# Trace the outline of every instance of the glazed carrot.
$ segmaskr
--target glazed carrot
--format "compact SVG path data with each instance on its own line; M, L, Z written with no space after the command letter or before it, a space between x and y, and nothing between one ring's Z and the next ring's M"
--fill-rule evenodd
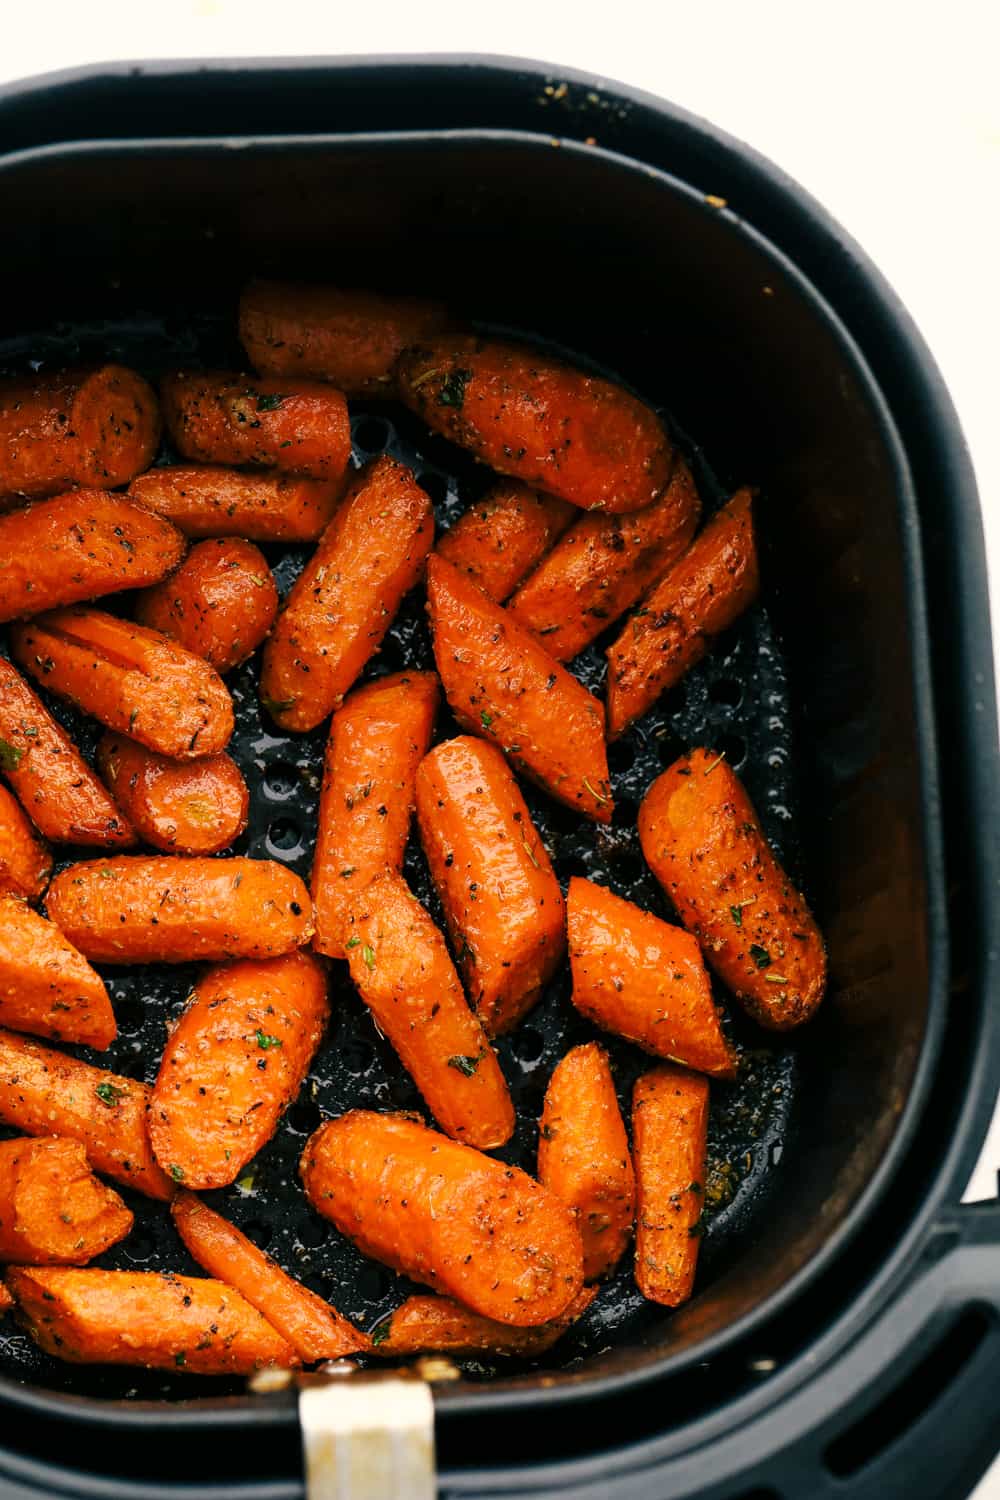
M567 501L533 490L516 480L502 480L468 510L437 540L436 553L470 576L495 602L503 603L566 530L578 510Z
M223 675L250 657L269 632L278 611L278 593L270 570L261 551L249 541L222 538L204 541L194 547L178 570L168 579L139 595L134 618L141 624L158 631L205 660Z
M809 1019L822 999L826 981L826 954L823 938L803 896L795 889L764 837L757 815L741 782L722 757L699 748L680 758L652 784L640 807L638 826L644 857L687 928L698 941L707 962L760 1025L785 1031Z
M0 891L7 891L31 901L39 900L51 873L52 856L16 800L6 788L0 785ZM4 756L11 759L10 746L6 752L0 750L0 765Z
M274 378L257 379L226 371L180 372L166 376L161 384L164 424L182 457L207 464L261 465L323 481L342 481L351 458L351 437L346 402L340 392L321 382Z
M124 1238L132 1229L133 1217L117 1193L94 1177L83 1145L75 1140L54 1137L22 1138L0 1142L0 1260L27 1265L82 1265Z
M118 1035L115 1019L103 981L52 922L46 920L15 896L0 896L0 1026L57 1040L81 1043L103 1051Z
M338 1358L370 1349L370 1340L324 1300L292 1278L236 1228L191 1193L183 1190L174 1198L171 1211L176 1228L194 1260L212 1276L234 1288L259 1311L305 1362Z
M608 737L617 738L706 654L713 639L730 626L758 597L759 577L752 513L752 491L742 489L707 525L685 555L680 558L653 589L608 650Z
M469 1008L442 935L402 878L388 873L374 880L362 894L346 951L352 981L421 1092L434 1118L447 1134L483 1149L497 1148L510 1138L515 1124L514 1110L504 1077L477 1016Z
M655 412L621 387L566 365L528 346L460 335L428 339L404 352L395 368L401 399L438 432L466 448L495 470L535 485L582 508L621 513L652 504L668 483L673 459L672 443Z
M56 843L127 847L137 842L134 831L77 750L76 746L9 662L0 657L0 766L30 819L44 837Z
M11 628L11 651L17 661L49 690L69 700L107 726L170 758L183 760L215 754L225 748L233 731L233 708L229 693L213 667L161 634L97 610L77 608L52 612Z
M267 542L299 542L316 540L328 524L343 488L343 480L312 480L276 471L245 472L218 466L179 465L153 468L131 482L129 496L171 520L183 534L192 538L232 536Z
M637 1202L635 1277L644 1298L675 1307L691 1296L698 1255L706 1163L709 1085L705 1078L666 1063L639 1078L634 1086L632 1129Z
M149 1130L155 1156L173 1179L198 1190L229 1185L272 1136L285 1109L296 1097L320 1040L328 1012L326 974L319 961L302 952L267 961L244 961L212 969L198 982L188 1006L169 1036L150 1102Z
M701 505L689 468L678 460L668 487L654 503L625 517L593 514L581 516L513 597L507 608L516 620L544 640L547 651L559 661L570 660L639 599L687 549L697 525Z
M0 1120L32 1136L60 1135L82 1143L92 1168L151 1197L168 1200L175 1186L155 1162L147 1133L146 1114L150 1089L144 1084L85 1063L28 1038L0 1030Z
M428 748L440 695L435 673L396 673L357 688L333 716L325 757L311 885L316 925L314 948L333 957L343 958L356 903L370 881L385 870L401 873L414 799L414 782L417 766Z
M565 1311L551 1322L534 1327L518 1328L472 1313L451 1298L434 1295L412 1295L373 1331L372 1342L376 1354L390 1358L432 1352L469 1356L479 1353L530 1358L546 1353L575 1321L585 1313L597 1295L597 1288L583 1289Z
M76 485L114 488L125 483L151 463L159 443L160 419L155 395L149 384L133 371L111 363L95 369L74 369L52 374L9 377L0 381L0 495L18 495L31 498L52 495Z
M96 764L116 801L124 810L143 842L169 853L208 855L228 848L246 827L249 801L248 788L237 765L224 753L189 762L176 762L153 752L122 735L106 733L97 747Z
M392 371L397 357L407 346L448 326L448 317L443 304L413 297L390 296L324 285L306 285L255 279L245 290L240 301L239 336L252 365L264 375L307 376L329 381L349 397L393 396L395 392Z
M490 1036L511 1030L537 1000L565 952L565 908L559 884L519 788L501 752L494 746L470 737L460 737L436 746L422 761L416 776L416 807L421 839L469 998Z
M11 1310L15 1305L14 1299L4 1282L0 1281L0 1316Z
M11 1267L6 1277L18 1304L19 1317L41 1349L70 1363L127 1365L204 1375L247 1375L264 1366L293 1367L300 1362L293 1349L238 1292L218 1281L181 1275L95 1269Z
M285 730L305 731L314 727L339 705L370 658L377 652L405 594L417 583L433 541L434 527L432 504L407 467L384 455L365 467L353 483L311 558L293 587L263 653L260 697L273 718Z
M579 1233L567 1207L522 1171L449 1139L404 1116L353 1110L322 1125L308 1141L299 1168L310 1204L354 1241L362 1251L420 1282L430 1284L483 1316L514 1326L532 1326L557 1319L579 1295L582 1284L582 1251Z
M573 981L572 1004L600 1028L626 1038L654 1054L717 1077L733 1079L737 1071L737 1057L724 1038L697 941L686 931L665 922L589 880L572 877L567 900L569 947Z
M612 1270L624 1253L631 1237L635 1208L635 1184L627 1137L606 1052L596 1042L575 1047L566 1054L553 1072L544 1099L538 1151L538 1179L571 1209L577 1219L583 1243L585 1281L592 1281Z
M293 871L273 861L238 857L221 860L164 856L125 856L77 863L55 877L46 896L47 911L71 942L93 961L117 964L224 961L233 958L275 958L307 943L313 932L310 897L303 883Z
M437 556L428 559L428 609L438 669L449 705L462 728L497 742L515 767L543 786L550 794L597 822L609 823L613 808L606 755L603 707L573 676L551 658L540 643L486 596L468 577Z
M0 517L0 622L122 591L156 583L179 564L186 547L184 536L168 521L122 496L95 489L82 489L40 501Z

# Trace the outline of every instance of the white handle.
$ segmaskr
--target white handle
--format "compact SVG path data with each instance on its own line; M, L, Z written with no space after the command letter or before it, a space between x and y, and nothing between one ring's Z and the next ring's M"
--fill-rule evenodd
M436 1500L433 1398L425 1380L403 1374L353 1371L348 1378L305 1378L299 1396L307 1500Z

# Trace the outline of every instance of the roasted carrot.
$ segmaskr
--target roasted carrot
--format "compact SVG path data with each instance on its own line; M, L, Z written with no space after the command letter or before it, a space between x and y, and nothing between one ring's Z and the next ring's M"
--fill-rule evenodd
M136 842L136 834L70 739L11 664L0 657L0 766L25 810L40 833L55 843L128 847Z
M57 928L15 896L4 895L0 897L0 1025L57 1040L82 1043L103 1051L115 1039L118 1029L103 980Z
M184 760L219 753L231 738L234 721L231 697L219 676L209 664L157 632L97 610L75 609L52 612L11 628L11 651L17 661L49 690L69 700L107 726L170 758Z
M756 599L760 585L752 512L752 491L742 489L706 526L689 550L676 562L643 601L606 654L608 661L608 713L609 737L618 737L707 653L713 639L730 626Z
M265 1317L305 1363L338 1358L370 1349L370 1340L324 1300L291 1277L235 1227L191 1193L183 1190L174 1198L171 1211L176 1228L194 1260L212 1276L234 1288Z
M709 1085L705 1078L665 1063L639 1078L634 1086L632 1129L637 1202L635 1276L643 1297L674 1307L691 1297L700 1238L706 1163Z
M450 1295L475 1312L506 1324L532 1326L557 1319L578 1296L582 1285L582 1251L579 1232L567 1207L522 1171L455 1142L403 1116L354 1110L322 1125L308 1141L299 1168L310 1204L356 1243L362 1252Z
M0 1317L15 1307L14 1299L4 1282L0 1279Z
M71 942L93 961L119 964L223 961L234 958L266 959L281 956L308 942L313 930L310 898L304 884L294 872L276 862L238 857L223 860L164 856L127 856L78 863L55 877L46 896L47 911Z
M170 578L141 594L134 615L139 623L164 634L189 651L203 658L222 675L245 661L261 644L274 622L278 608L278 591L265 558L258 548L246 540L221 538L204 541L194 547L178 570Z
M533 824L525 800L502 754L494 745L469 737L460 737L439 745L423 759L416 776L416 807L421 839L470 1000L490 1036L511 1030L537 1000L565 952L565 910L562 894L547 852Z
M351 457L351 437L345 396L327 384L296 379L254 378L232 372L180 372L165 377L160 387L165 425L181 456L198 463L266 466L324 481L342 481Z
M553 1072L544 1100L538 1151L538 1180L571 1208L577 1220L583 1243L585 1281L592 1281L612 1270L624 1253L631 1237L635 1208L635 1184L627 1137L606 1052L596 1042L575 1047L566 1054Z
M248 788L236 763L225 753L194 761L177 762L156 754L122 735L106 733L97 747L96 764L119 806L123 808L143 842L169 853L208 855L228 848L246 827L249 801Z
M125 1237L132 1229L133 1217L117 1193L94 1177L81 1142L60 1137L20 1138L0 1143L0 1260L27 1265L83 1265Z
M678 461L669 484L656 502L624 517L593 514L581 516L521 587L507 606L519 623L543 639L547 650L559 661L570 660L639 599L687 549L697 525L701 505L689 468L683 461Z
M339 705L370 658L377 652L405 594L416 584L433 541L434 525L432 504L408 468L385 455L365 467L353 483L311 558L293 587L263 653L260 697L273 718L285 730L305 731L314 727Z
M449 1353L460 1357L478 1354L532 1358L547 1352L575 1321L585 1313L597 1295L597 1288L583 1289L563 1313L551 1322L534 1327L519 1328L474 1314L450 1298L434 1295L413 1295L373 1330L373 1352L384 1357L395 1358L428 1352Z
M219 1281L180 1275L94 1269L11 1267L6 1277L17 1302L19 1317L42 1350L71 1363L127 1365L204 1375L247 1375L264 1366L292 1367L300 1363L293 1349L237 1291Z
M245 290L240 301L239 337L255 370L268 375L315 377L332 383L349 397L394 396L393 366L403 348L448 326L448 315L442 303L411 297L391 296L324 285L306 285L255 279Z
M52 867L52 857L17 801L5 787L0 784L0 891L6 891L32 901L39 899L47 883ZM12 747L8 747L5 758L12 759L10 752ZM6 753L0 748L0 765Z
M0 622L22 617L128 589L155 584L179 564L187 546L183 535L168 521L123 496L94 489L82 489L43 500L0 517L0 555L5 561L0 573Z
M540 562L578 513L577 508L553 495L542 494L515 480L502 480L468 510L437 540L436 553L470 576L495 602L503 603Z
M803 896L796 890L766 841L756 813L744 787L723 757L699 748L680 758L652 784L640 807L638 826L644 857L685 925L698 941L706 960L760 1025L785 1031L809 1019L822 999L826 981L826 954L823 938Z
M433 556L428 560L428 609L438 669L448 702L461 727L498 743L514 767L528 775L558 799L597 822L609 823L613 808L605 747L603 706L567 670L553 660L538 641L481 591L470 579L441 558Z
M193 1189L228 1186L274 1133L283 1112L297 1095L319 1042L329 1009L325 971L318 960L302 952L267 961L243 961L210 970L197 984L187 1008L169 1036L150 1102L149 1131L156 1158L173 1179Z
M38 1136L57 1135L81 1142L93 1168L151 1197L168 1200L174 1189L173 1182L157 1165L147 1136L146 1115L150 1089L144 1084L85 1063L28 1038L0 1030L0 1120L28 1134Z
M672 444L657 414L622 387L569 366L527 346L456 334L426 340L404 352L396 367L400 397L435 430L466 448L495 470L535 485L582 508L621 513L652 504L668 483L673 459Z
M316 540L328 524L344 486L342 477L331 481L313 480L277 471L242 472L236 469L207 465L179 465L153 468L132 481L128 495L172 521L183 534L192 538L233 536L266 542L299 542Z
M435 673L397 673L357 688L333 716L326 748L311 885L316 925L314 948L333 957L343 958L357 901L369 882L384 871L401 872L413 806L415 771L429 744L440 691Z
M352 981L421 1092L434 1118L447 1134L485 1150L504 1144L512 1135L516 1118L506 1083L478 1017L469 1009L443 937L401 876L386 874L373 881L361 895L351 935L345 945Z
M589 880L572 877L567 900L569 947L573 982L572 1001L579 1011L602 1029L629 1039L653 1054L715 1076L731 1079L737 1075L737 1057L723 1036L710 985L697 941L686 931L665 922Z
M52 374L9 377L0 381L0 495L18 495L32 498L52 495L76 485L116 488L150 465L159 442L160 420L155 393L136 372L110 363L95 369L74 369Z

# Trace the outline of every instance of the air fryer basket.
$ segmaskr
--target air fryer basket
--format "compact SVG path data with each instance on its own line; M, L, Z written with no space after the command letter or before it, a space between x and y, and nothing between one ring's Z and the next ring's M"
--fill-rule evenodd
M894 1357L906 1368L951 1331L950 1301L998 1301L997 1279L980 1265L981 1220L951 1213L996 1090L996 1031L986 1023L988 889L995 857L996 749L987 655L973 637L984 607L975 498L949 408L902 316L864 265L852 272L821 214L745 152L660 106L512 66L343 66L142 78L134 93L125 75L95 91L84 76L53 89L43 119L31 91L0 101L4 225L0 365L111 353L153 375L171 362L234 362L235 292L252 271L436 292L490 325L543 338L623 377L668 413L711 504L742 482L759 484L765 564L764 602L610 754L617 809L611 830L593 830L536 793L528 795L561 877L584 872L654 909L664 909L636 848L635 808L654 775L688 744L715 743L744 774L771 837L804 883L830 942L832 985L824 1011L800 1037L773 1039L733 1017L746 1056L738 1085L713 1090L711 1203L697 1298L673 1316L640 1301L627 1266L545 1367L465 1367L463 1381L438 1388L439 1445L456 1494L608 1486L640 1495L653 1443L691 1448L695 1419L724 1424L710 1464L670 1493L728 1484L736 1418L785 1411L784 1430L760 1441L764 1459L828 1421ZM8 1442L13 1477L46 1417L68 1421L93 1469L139 1482L146 1496L174 1478L260 1486L293 1470L289 1398L219 1401L220 1386L55 1365L7 1329L0 1333L0 1399L21 1410ZM285 1264L367 1326L404 1292L306 1209L293 1170L308 1130L350 1104L411 1108L418 1100L341 974L336 977L333 1027L304 1093L240 1186L212 1199ZM239 849L308 869L324 733L286 737L258 715L253 667L236 675L237 755L251 783L254 816ZM588 1029L568 1007L566 974L500 1052L520 1114L509 1156L530 1167L541 1095L555 1060ZM356 408L355 457L388 449L413 464L448 521L481 489L484 476L398 408ZM179 969L110 973L122 1031L111 1065L148 1074L192 977ZM869 1329L880 1358L797 1419L790 1415L806 1357L817 1371ZM188 1264L161 1211L137 1200L137 1231L106 1263L182 1270ZM431 663L418 603L409 602L371 671ZM140 1452L146 1421L180 1434L211 1429L215 1453L151 1452ZM994 1310L964 1336L963 1381L998 1357ZM834 1456L811 1476L838 1474L875 1483L876 1469ZM629 1048L613 1049L624 1097L639 1062ZM276 548L271 556L286 587L303 554ZM411 847L406 868L421 896L429 895L419 850ZM247 1432L274 1431L267 1457L244 1449ZM49 132L54 142L91 134L101 142L32 150ZM922 1255L928 1260L912 1307L903 1291ZM571 1410L578 1401L601 1404L586 1432ZM596 687L603 659L591 650L582 675ZM978 723L965 696L977 671ZM183 119L157 111L184 95Z

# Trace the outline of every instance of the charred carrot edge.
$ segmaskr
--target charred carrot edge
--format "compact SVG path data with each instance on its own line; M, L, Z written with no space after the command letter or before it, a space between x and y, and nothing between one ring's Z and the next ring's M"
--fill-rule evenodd
M34 1137L56 1134L81 1142L94 1169L151 1197L169 1200L176 1185L156 1164L146 1130L146 1111L150 1091L146 1085L78 1060L13 1032L0 1031L0 1120Z
M370 1341L331 1305L296 1281L239 1231L190 1192L179 1193L170 1207L174 1223L191 1256L212 1276L234 1288L267 1319L304 1362L339 1358L370 1349Z
M463 736L436 746L423 760L416 775L416 806L421 839L468 995L489 1035L509 1031L537 1001L566 951L565 905L552 865L515 779L499 749L483 741Z
M723 756L700 748L679 759L652 784L641 805L637 824L644 857L687 928L698 941L706 960L760 1025L785 1031L808 1020L820 1003L826 986L827 967L824 940L803 896L794 887L769 846L749 796Z
M712 640L730 626L755 600L759 591L759 573L752 512L752 491L743 489L706 526L685 555L680 558L645 599L606 654L608 662L607 690L609 737L617 738L709 651Z
M206 661L219 673L225 675L252 655L272 627L278 611L278 592L269 567L258 547L242 539L219 538L198 543L173 575L140 595L134 612L137 622L163 634Z
M346 949L351 979L382 1032L387 1036L441 1128L449 1135L486 1150L498 1147L511 1137L515 1123L514 1108L501 1069L480 1022L467 1003L441 933L401 877L385 873L366 888Z
M673 447L657 414L622 387L559 362L528 346L460 335L428 339L404 352L395 368L401 399L434 429L472 452L484 464L585 508L627 513L652 503L667 485L673 460Z
M431 555L427 570L427 604L437 666L448 702L461 728L497 743L513 765L562 802L598 822L609 823L613 808L605 745L603 706L566 669L554 661L539 642L445 559Z
M11 1310L15 1305L14 1299L12 1295L4 1282L0 1279L0 1316Z
M314 948L333 957L345 958L345 944L351 935L351 920L366 885L385 870L400 874L414 802L414 780L418 764L428 748L439 699L439 684L435 673L412 672L382 677L353 691L333 717L325 754L311 886L316 922Z
M189 1004L169 1036L149 1104L149 1134L156 1158L173 1179L191 1188L211 1188L229 1185L273 1134L285 1109L296 1098L320 1040L329 1011L325 970L320 961L302 952L264 962L245 961L213 968L197 984Z
M589 1308L598 1293L595 1287L587 1287L582 1290L561 1316L546 1324L531 1328L516 1328L472 1313L452 1299L435 1295L410 1297L372 1332L373 1353L390 1358L432 1352L471 1356L480 1353L492 1355L531 1358L547 1352Z
M228 691L213 667L161 634L104 612L79 608L54 611L11 629L11 651L18 663L49 690L77 705L110 729L129 736L158 753L180 760L220 753L228 743L234 727L233 705Z
M116 1038L118 1026L102 979L52 922L46 920L17 897L0 895L0 1025L52 1039L85 1044L103 1051Z
M575 1047L565 1055L552 1074L543 1105L538 1152L538 1179L572 1209L577 1219L583 1241L585 1281L591 1281L608 1273L623 1255L631 1237L635 1211L635 1183L629 1147L606 1052L596 1042Z
M117 1193L94 1177L81 1142L49 1136L37 1139L21 1138L0 1143L0 1260L26 1264L57 1264L82 1265L124 1238L132 1229L133 1217Z
M589 880L572 877L567 902L570 959L573 979L572 1004L600 1028L631 1040L653 1054L713 1076L734 1079L739 1059L724 1037L697 941L687 931L670 925Z
M313 930L310 899L302 880L289 869L272 861L237 857L225 859L127 856L113 859L81 862L62 872L51 882L46 900L47 911L73 945L94 961L115 964L217 961L240 957L265 959L281 956L308 942Z
M472 505L449 530L438 538L436 553L471 577L496 603L503 603L549 552L578 513L577 508L553 495L538 492L517 481L500 481L479 501Z
M168 519L188 538L240 537L259 542L314 542L327 526L342 492L343 478L326 481L264 470L245 472L216 465L178 465L157 467L133 480L128 495Z
M299 1167L309 1203L356 1243L361 1251L453 1297L473 1311L506 1324L532 1326L557 1319L578 1296L582 1285L582 1251L579 1233L567 1207L524 1173L403 1117L354 1110L321 1126L308 1141Z
M51 853L39 837L30 821L15 798L4 786L0 785L0 891L6 890L34 903L40 898L50 876L53 862ZM12 759L15 748L8 743L6 759Z
M35 827L51 842L127 847L136 843L136 834L71 741L20 675L8 662L0 658L0 766Z
M10 1267L7 1282L17 1301L19 1318L42 1350L70 1363L134 1365L183 1373L247 1375L264 1366L292 1367L301 1363L291 1347L237 1291L219 1281L178 1275L94 1269Z
M225 753L190 762L177 762L156 754L126 737L107 732L98 744L95 763L111 792L144 842L168 853L207 855L227 849L246 827L250 794L237 764Z
M699 1247L706 1164L709 1088L707 1079L665 1063L636 1080L633 1096L633 1142L637 1195L635 1279L644 1298L675 1307L689 1298L693 1289Z
M352 485L310 560L294 585L262 656L261 702L281 728L302 732L313 728L338 706L382 641L405 595L420 578L435 533L432 504L407 467L384 455L363 469Z

